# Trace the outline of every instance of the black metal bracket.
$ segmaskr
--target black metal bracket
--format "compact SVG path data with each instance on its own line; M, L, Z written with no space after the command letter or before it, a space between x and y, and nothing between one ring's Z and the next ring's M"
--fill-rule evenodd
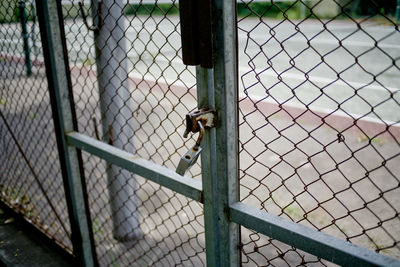
M182 49L183 63L187 65L199 65L205 68L213 68L213 52L211 12L211 0L180 0L179 6L180 16L181 33Z

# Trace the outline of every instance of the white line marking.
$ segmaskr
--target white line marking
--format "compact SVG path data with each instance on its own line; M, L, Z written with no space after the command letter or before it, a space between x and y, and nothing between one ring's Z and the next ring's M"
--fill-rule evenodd
M349 47L352 46L360 48L362 47L367 48L371 48L375 47L375 43L371 41L372 42L350 41L346 40L342 42L341 41L341 46L345 47ZM335 46L340 46L338 40L336 39L314 39L310 41L310 44L314 46L320 44L330 45ZM400 45L378 42L378 48L385 49L400 49ZM285 39L284 44L287 43L293 42L298 43L302 43L306 44L307 43L306 39L302 38L290 38L286 40ZM253 39L262 40L266 40L271 37L269 33L268 33L264 35L258 34L259 35L252 34L251 37ZM239 39L242 39L247 40L248 36L245 34L239 34Z
M366 83L355 82L353 81L348 81L344 82L343 80L339 80L335 81L337 79L331 78L327 78L316 76L309 76L308 80L312 82L317 83L327 84L334 82L335 85L344 86L351 86L357 89L363 87L363 90L368 90L385 91L396 92L400 90L392 87L385 87L378 85L370 85L366 86ZM247 66L240 66L239 69L241 75L252 71L257 74L261 77L264 76L275 77L279 76L275 72L271 71L265 71L258 69L253 69ZM282 78L286 78L294 80L304 81L307 79L304 75L286 72L281 75Z
M364 117L363 118L364 115L355 114L353 113L349 113L353 118L357 118L363 117L362 119L360 120L369 122L382 124L383 122L388 125L392 125L398 127L400 126L400 122L396 122L387 120L383 120L371 117ZM257 102L259 101L277 105L280 104L270 99L265 99L262 97L252 95L250 96L245 95L242 91L239 94L239 99L244 99L242 98L249 97L253 102ZM334 110L319 107L311 106L313 107L308 107L309 110L316 113L330 114ZM290 103L288 104L284 104L283 107L294 108L302 109L305 110L306 108L305 106L301 104ZM339 110L333 113L333 115L338 116L345 118L349 118L349 114Z

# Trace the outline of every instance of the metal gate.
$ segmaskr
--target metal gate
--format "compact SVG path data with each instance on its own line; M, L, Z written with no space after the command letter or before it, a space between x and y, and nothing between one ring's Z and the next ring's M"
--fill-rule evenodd
M176 266L224 266L360 265L399 266L400 201L399 170L399 105L397 84L399 79L400 33L394 17L399 10L392 4L355 1L204 1L199 4L195 1L54 1L36 0L36 8L40 25L42 53L35 62L44 60L70 225L65 227L63 220L56 216L67 234L58 236L38 221L32 222L67 249L85 266ZM191 138L182 137L195 110L216 110L215 125L189 134ZM182 157L195 146L196 141L200 141L201 159L183 176L175 172ZM5 132L13 132L4 115L11 108L0 101ZM1 57L19 64L28 63L0 53ZM40 179L36 179L43 192L52 191ZM47 202L55 212L64 202L54 208L50 197ZM3 196L2 201L10 204L11 199Z

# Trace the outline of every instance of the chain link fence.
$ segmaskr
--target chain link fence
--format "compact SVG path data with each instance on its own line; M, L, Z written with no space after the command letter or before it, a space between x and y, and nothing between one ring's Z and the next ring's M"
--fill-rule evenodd
M392 2L337 0L308 0L286 1L238 1L239 122L240 198L243 202L358 245L399 259L400 222L398 212L400 208L399 179L399 91L396 87L399 82L400 35ZM68 57L79 131L168 168L175 169L182 155L194 144L196 140L183 138L185 115L197 108L195 68L182 65L180 37L179 6L178 1L83 1L69 0L62 3ZM40 40L33 3L0 1L0 119L1 171L0 182L1 200L11 207L66 249L71 251L70 229L57 152ZM98 263L102 266L130 266L134 264L149 266L206 266L203 208L201 204L145 179L108 164L103 160L83 152L84 170ZM328 262L243 227L241 231L242 266L333 265ZM200 165L196 164L188 175L201 180ZM25 3L26 17L22 16L18 3Z
M22 1L0 1L0 152L0 200L18 213L65 249L71 252L72 248L70 236L71 234L59 161L51 109L41 48L39 28L36 22L36 15L33 3Z
M98 7L87 1L81 4L77 1L63 1L63 12L69 60L79 127L79 131L135 154L140 157L175 170L181 157L196 141L183 139L185 115L197 108L195 68L182 65L179 26L179 10L176 1L153 2L121 1L104 1ZM143 178L106 164L102 159L83 153L84 164L97 256L101 266L130 266L134 264L149 266L205 266L205 254L204 227L202 205ZM200 167L197 163L188 174L196 179L200 179Z
M398 259L400 254L400 228L399 145L400 131L399 79L400 33L396 19L394 1L309 1L270 1L266 2L238 1L238 18L240 90L240 179L241 201L272 213L361 246ZM267 237L242 228L242 265L276 266L323 265L331 264Z

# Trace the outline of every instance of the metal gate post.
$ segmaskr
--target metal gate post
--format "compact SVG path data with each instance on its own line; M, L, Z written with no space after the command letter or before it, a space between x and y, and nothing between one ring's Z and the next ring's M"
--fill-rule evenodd
M25 57L25 61L27 76L31 76L32 74L32 66L30 57L29 36L28 32L27 31L27 24L28 18L26 14L26 6L24 1L20 0L19 3L19 13L21 26L22 30L23 46Z
M396 18L397 23L400 19L400 0L397 0L396 9L396 10L395 14Z
M97 266L96 261L93 237L87 199L85 183L83 176L82 161L80 152L74 147L67 145L65 134L72 131L77 130L77 124L73 102L72 90L66 54L66 45L64 37L64 32L61 10L61 1L36 0L37 12L38 16L48 84L54 124L63 179L71 228L71 238L73 246L73 251L79 262L79 265L88 266Z
M220 259L219 242L220 241L218 227L221 227L218 223L218 200L217 196L218 192L217 180L216 151L216 133L215 128L211 128L205 132L201 146L202 148L201 159L203 195L203 203L205 231L207 266L219 266ZM199 108L207 107L210 108L215 108L214 90L213 81L213 74L212 70L200 67L196 67L197 102Z
M197 72L198 100L199 107L206 107L215 108L218 113L217 126L206 132L202 147L202 178L204 197L204 208L207 266L240 266L240 256L239 243L240 237L238 225L230 221L229 206L239 200L238 179L238 97L237 80L236 9L236 1L226 0L212 1L212 9L213 27L212 31L214 47L214 70L209 70L198 67Z

